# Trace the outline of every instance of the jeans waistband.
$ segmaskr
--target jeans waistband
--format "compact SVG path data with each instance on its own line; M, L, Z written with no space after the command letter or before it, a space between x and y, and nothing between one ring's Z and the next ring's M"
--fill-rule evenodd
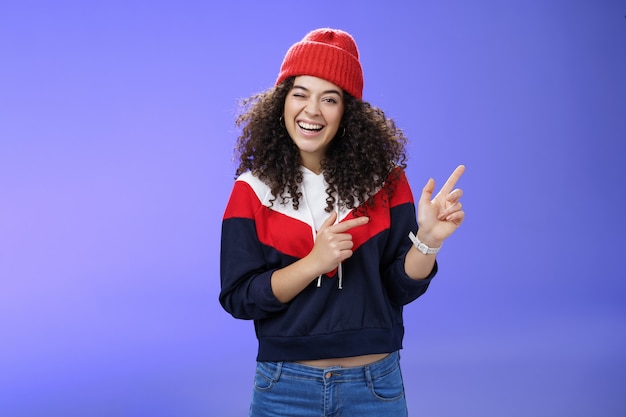
M335 366L324 368L315 367L294 362L260 362L259 365L271 368L267 370L274 374L274 378L283 377L289 377L307 379L327 379L331 374L335 380L340 379L358 380L361 379L366 380L387 374L396 369L399 365L399 352L393 352L386 357L380 360L367 365L354 367L347 367Z

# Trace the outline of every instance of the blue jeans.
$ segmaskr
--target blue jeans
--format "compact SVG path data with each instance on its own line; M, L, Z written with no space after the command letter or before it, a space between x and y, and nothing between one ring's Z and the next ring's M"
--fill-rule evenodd
M322 417L326 416L357 417L376 416L397 417L408 416L403 381L400 368L398 351L379 361L362 367L343 368L338 366L326 368L313 367L290 362L258 362L255 377L254 390L249 417Z

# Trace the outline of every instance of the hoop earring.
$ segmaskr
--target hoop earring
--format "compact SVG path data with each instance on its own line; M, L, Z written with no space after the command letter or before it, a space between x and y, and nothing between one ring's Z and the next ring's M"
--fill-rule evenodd
M345 137L346 131L346 129L344 125L341 137Z
M282 114L279 118L279 125L283 127L286 127L284 123L284 120Z

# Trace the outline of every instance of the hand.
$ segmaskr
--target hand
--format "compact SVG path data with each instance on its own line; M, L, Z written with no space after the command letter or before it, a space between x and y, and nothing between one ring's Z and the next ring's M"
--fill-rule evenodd
M369 217L360 217L335 224L337 217L337 213L333 212L324 222L317 233L314 247L308 256L315 260L313 264L320 268L316 276L332 271L335 268L342 262L353 255L352 246L353 248L352 235L346 232L351 229L365 224L369 222Z
M463 194L461 189L453 189L465 170L465 166L459 165L454 171L434 198L432 196L435 186L435 181L431 178L424 187L418 203L418 223L419 227L418 234L419 239L427 245L431 247L439 247L447 237L449 237L460 225L464 219L464 213L460 199Z

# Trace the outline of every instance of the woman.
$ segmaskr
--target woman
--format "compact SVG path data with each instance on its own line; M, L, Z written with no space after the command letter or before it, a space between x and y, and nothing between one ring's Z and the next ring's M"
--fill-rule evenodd
M453 188L465 169L460 165L433 199L434 182L431 178L423 189L416 214L412 193L404 173L406 137L383 112L362 100L363 79L357 46L350 34L336 29L316 29L290 48L284 59L274 88L245 100L237 125L242 129L236 148L239 158L237 178L223 218L221 257L221 305L236 318L254 320L259 346L250 416L370 416L407 414L399 357L404 332L402 307L423 294L437 271L436 255L444 240L452 234L465 218L459 199L463 191Z

